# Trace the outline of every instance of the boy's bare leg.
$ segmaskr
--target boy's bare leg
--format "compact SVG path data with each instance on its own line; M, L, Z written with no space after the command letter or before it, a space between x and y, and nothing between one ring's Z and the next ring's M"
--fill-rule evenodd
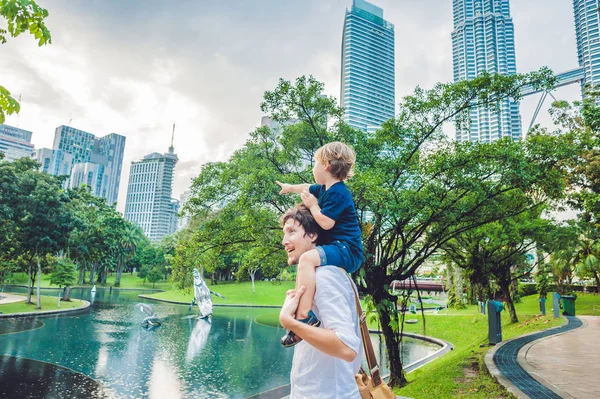
M300 300L296 313L296 319L300 320L308 317L308 312L312 309L314 296L316 288L316 274L315 269L319 266L321 261L319 253L315 248L302 254L299 260L296 283L296 289L304 285L306 289Z

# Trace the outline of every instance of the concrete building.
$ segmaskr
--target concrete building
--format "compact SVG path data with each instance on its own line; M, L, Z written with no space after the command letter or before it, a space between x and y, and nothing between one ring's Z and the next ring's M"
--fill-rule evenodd
M22 129L4 124L0 124L0 150L4 155L4 160L11 161L24 157L31 158L35 148L31 142L32 132Z

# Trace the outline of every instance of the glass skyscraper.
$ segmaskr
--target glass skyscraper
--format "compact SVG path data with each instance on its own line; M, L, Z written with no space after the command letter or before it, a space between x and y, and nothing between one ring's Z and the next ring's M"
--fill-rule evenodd
M513 20L510 15L510 0L453 0L453 13L454 29L452 33L453 62L454 82L472 79L484 72L508 75L516 73L516 64ZM469 123L456 126L456 140L461 141L475 141L490 142L506 136L511 137L516 140L522 137L521 121L518 102L507 99L500 103L499 109L480 107L471 110L468 117Z
M352 127L366 131L374 131L385 121L394 117L395 113L395 67L394 44L394 25L383 19L383 10L364 0L354 0L351 9L346 11L342 40L341 71L341 105L345 108L344 121Z
M69 126L62 125L56 128L53 149L62 151L72 156L72 164L73 170L68 173L76 172L78 176L71 176L69 186L73 188L85 183L88 181L101 182L90 186L94 195L105 198L108 204L113 204L117 202L126 137L114 133L98 138L92 134ZM103 166L97 166L83 164L94 164Z
M578 59L579 65L584 70L584 79L582 82L582 93L585 85L596 86L600 86L600 47L599 16L600 0L573 0Z
M178 160L172 145L166 154L154 153L147 155L140 161L132 163L130 171L124 218L138 225L150 240L157 242L167 235L175 232L177 228L178 201L171 199L174 169Z

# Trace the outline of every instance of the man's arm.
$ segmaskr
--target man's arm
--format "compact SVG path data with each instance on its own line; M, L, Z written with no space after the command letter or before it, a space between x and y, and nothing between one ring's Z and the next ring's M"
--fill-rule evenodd
M348 362L352 362L357 357L357 352L352 349L343 342L338 336L334 330L314 327L296 320L294 317L300 298L305 293L305 287L303 286L298 290L288 290L285 301L280 313L280 322L283 327L292 331L302 338L309 344L325 354L342 359Z
M290 319L285 321L286 326L281 319L283 327L292 331L303 339L309 344L318 350L328 355L339 358L348 362L352 362L356 358L357 353L340 340L335 331L327 329L314 327L296 320L290 317Z
M308 191L310 187L310 184L290 184L282 183L278 181L275 182L281 187L279 194L285 194L290 193L301 194L304 190Z

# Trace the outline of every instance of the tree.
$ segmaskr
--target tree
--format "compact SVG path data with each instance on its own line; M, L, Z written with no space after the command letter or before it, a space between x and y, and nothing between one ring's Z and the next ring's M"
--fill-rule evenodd
M39 165L34 160L24 158L14 161L19 189L18 202L13 209L14 213L16 230L13 237L18 247L17 253L29 260L28 276L32 287L32 260L38 265L35 274L37 278L37 309L41 308L40 295L41 273L41 259L47 255L63 250L67 247L68 237L74 226L71 211L69 207L70 198L62 188L62 179L39 171ZM30 290L28 290L28 302L30 302Z
M155 288L155 283L161 280L163 276L163 274L162 270L158 267L154 267L148 272L147 277L148 281L153 284L153 288Z
M77 279L76 265L68 258L58 258L55 259L52 271L50 275L50 284L59 286L59 288L64 288L62 301L70 301L70 289Z
M117 256L117 267L114 287L119 287L122 274L124 267L129 259L131 259L134 255L137 247L142 240L143 232L136 226L128 222L126 222L118 242L119 248Z
M446 242L465 231L519 214L536 205L534 200L525 207L511 200L511 192L539 191L552 198L563 196L565 168L576 150L570 146L572 138L537 135L525 142L502 140L490 144L449 142L442 131L443 124L462 118L475 106L491 107L508 97L517 99L522 86L551 87L553 79L548 69L529 74L505 76L484 74L476 79L452 84L439 84L430 90L417 89L402 101L398 117L385 123L380 130L372 134L352 129L340 120L342 113L335 99L321 96L323 85L311 77L299 77L294 84L281 79L275 90L266 92L260 108L282 126L278 132L263 126L252 132L246 145L225 162L208 165L194 181L188 206L196 217L208 219L199 229L198 240L203 249L245 244L258 247L264 245L280 246L281 234L278 217L299 198L279 195L275 180L297 183L312 183L311 165L317 147L331 141L343 141L353 146L357 154L356 174L349 183L363 229L363 241L366 257L364 265L359 273L366 283L365 291L377 310L390 362L390 385L397 386L405 382L399 349L400 345L399 320L395 297L388 290L391 281L407 279ZM210 224L226 226L222 234Z
M51 42L51 35L45 24L44 19L49 15L48 11L40 7L32 0L0 0L0 17L3 17L7 22L7 29L0 28L0 43L6 43L8 35L12 37L16 37L23 33L28 32L34 36L40 47ZM7 89L0 85L0 124L5 122L5 116L20 112L20 106Z

